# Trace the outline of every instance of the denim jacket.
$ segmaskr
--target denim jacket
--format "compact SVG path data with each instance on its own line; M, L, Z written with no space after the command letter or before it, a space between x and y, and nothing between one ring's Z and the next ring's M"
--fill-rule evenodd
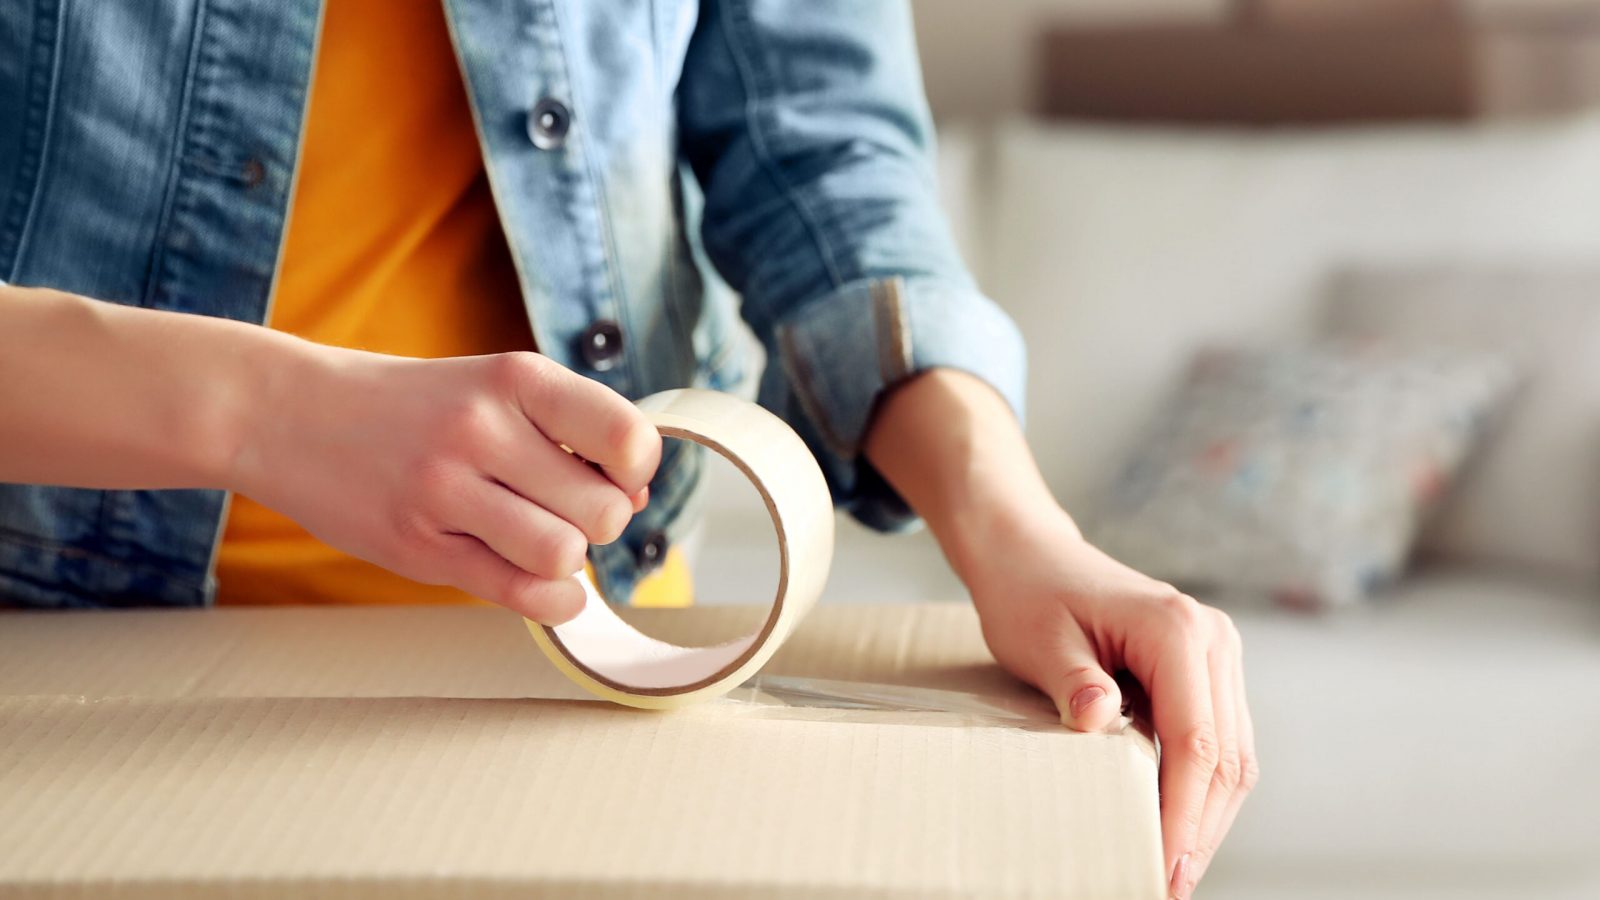
M860 443L876 398L888 386L927 367L960 367L988 381L1021 413L1023 345L1012 323L974 288L954 249L933 196L931 133L905 3L892 0L443 0L496 202L540 352L633 398L685 384L727 388L749 367L737 330L741 315L767 351L758 400L798 429L820 460L838 504L874 528L899 529L915 520L861 457ZM9 0L0 6L0 282L51 287L122 304L264 322L267 318L291 194L320 22L319 0ZM213 596L212 562L227 501L223 491L96 490L0 484L0 604L35 606L203 605ZM590 552L603 591L620 599L679 533L697 481L698 457L671 441L647 508L617 542ZM707 289L706 259L737 294Z

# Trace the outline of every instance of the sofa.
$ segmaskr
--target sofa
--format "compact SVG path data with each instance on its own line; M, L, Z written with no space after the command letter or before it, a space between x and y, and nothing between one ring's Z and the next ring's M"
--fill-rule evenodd
M958 236L984 288L1018 320L1031 342L1029 435L1053 489L1069 509L1088 515L1198 347L1221 342L1292 343L1323 329L1341 271L1439 271L1466 280L1476 271L1573 272L1568 281L1600 270L1600 117L1579 117L1486 126L1401 126L1325 131L1177 131L1020 120L943 128L939 181ZM1600 405L1581 380L1558 418L1576 422L1573 445L1518 467L1502 508L1478 503L1475 552L1438 552L1427 537L1406 576L1357 607L1310 614L1240 601L1227 606L1243 634L1263 778L1199 895L1214 898L1600 898L1600 445ZM846 526L825 602L964 598L926 534L889 539ZM759 583L767 540L751 524L761 512L729 473L716 493L697 577L707 601L739 599ZM1568 506L1572 524L1519 525L1518 515L1538 518L1550 504ZM1459 511L1447 500L1428 530L1448 534ZM1472 491L1482 472L1468 465L1452 492Z

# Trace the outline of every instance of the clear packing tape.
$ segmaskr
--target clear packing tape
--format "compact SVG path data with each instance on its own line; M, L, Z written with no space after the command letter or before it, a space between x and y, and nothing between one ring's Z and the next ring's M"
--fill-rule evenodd
M749 714L776 718L847 719L854 721L875 721L880 714L906 724L1015 728L1061 731L1059 716L1042 697L1029 698L1032 702L954 691L900 685L857 682L818 678L759 674L726 696L724 706L736 705Z
M772 518L777 537L780 568L776 593L768 615L757 629L730 642L708 647L682 647L647 636L622 620L585 577L586 603L576 618L557 626L526 623L544 654L572 681L599 698L630 706L657 709L677 708L724 695L753 678L816 602L826 581L833 553L834 515L830 493L817 463L801 439L782 420L756 405L719 392L683 388L652 395L637 404L664 436L690 440L724 456L754 484Z

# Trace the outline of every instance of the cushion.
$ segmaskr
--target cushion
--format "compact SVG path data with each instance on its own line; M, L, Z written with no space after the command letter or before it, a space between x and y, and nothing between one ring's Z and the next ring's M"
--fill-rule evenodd
M1312 608L1349 605L1400 574L1420 524L1471 449L1512 382L1510 365L1498 358L1442 352L1396 352L1374 345L1321 344L1301 349L1204 351L1198 355L1176 396L1146 434L1088 532L1108 552L1150 575L1213 598L1266 597L1287 605Z
M1600 806L1600 717L1592 713L1592 685L1600 684L1600 611L1592 584L1499 567L1442 562L1411 573L1373 604L1331 620L1310 622L1264 610L1235 610L1234 619L1243 635L1256 738L1268 770L1204 881L1212 897L1261 900L1420 900L1592 899L1600 896L1593 811Z
M1423 548L1447 558L1507 562L1591 578L1600 575L1600 267L1495 267L1452 265L1359 268L1334 279L1326 309L1326 331L1333 335L1378 337L1415 346L1446 344L1464 349L1489 350L1516 357L1526 380L1500 428L1487 437L1482 454L1423 537Z

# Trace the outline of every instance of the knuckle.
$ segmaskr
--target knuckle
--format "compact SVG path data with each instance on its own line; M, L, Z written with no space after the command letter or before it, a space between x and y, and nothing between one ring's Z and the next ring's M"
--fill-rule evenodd
M1230 793L1236 790L1240 785L1242 777L1242 764L1237 752L1224 751L1221 756L1213 774L1213 784L1219 789L1226 793Z
M1070 682L1087 682L1098 681L1100 670L1095 666L1085 664L1072 667L1062 674L1065 679Z
M442 452L453 455L469 451L481 445L486 438L494 434L499 416L491 404L484 398L474 396L464 398L452 404L445 410L438 436L443 443Z
M1208 774L1215 772L1220 762L1220 749L1214 726L1202 725L1192 729L1181 741L1181 752L1185 754L1193 767Z
M1192 632L1202 627L1204 614L1202 606L1192 597L1170 586L1164 586L1155 601L1161 615L1170 623L1181 631Z
M411 511L396 517L395 533L387 548L387 561L379 561L386 567L408 579L431 585L455 584L459 587L471 590L469 585L458 583L461 565L466 553L458 539L443 532L432 518L418 511Z
M582 602L582 589L571 579L544 579L532 574L519 571L510 576L502 604L538 621L545 621L553 611L580 606Z
M419 518L439 514L448 507L457 490L458 477L449 457L433 456L419 462L412 476L412 487L418 509L406 516Z
M1230 647L1236 648L1242 645L1242 639L1236 624L1230 615L1224 611L1213 608L1207 607L1217 625L1216 626L1224 641Z
M431 518L419 509L410 509L397 512L392 516L394 543L392 553L395 559L406 559L434 550L439 532Z
M607 439L609 445L613 448L619 466L630 472L637 472L643 475L654 468L658 461L661 450L661 437L646 417L630 404L623 415L618 416Z
M597 544L608 544L618 539L633 516L632 506L628 499L620 490L606 489L589 524L587 536L590 541Z
M1248 793L1254 789L1259 782L1260 774L1259 763L1253 755L1246 755L1241 759L1238 786L1238 790Z
M533 604L536 599L542 580L533 574L519 569L513 569L502 586L500 597L494 598L500 605L515 609L523 609Z
M540 379L546 375L545 361L538 353L526 352L509 352L493 355L488 363L490 380L498 390L513 395L520 390L522 386Z
M394 533L401 542L409 544L415 543L422 539L431 529L431 523L421 511L416 509L401 508L396 510L391 516Z
M546 544L544 556L545 570L542 574L550 578L564 578L574 574L583 568L587 553L588 543L584 536L574 528L564 528L549 538Z

